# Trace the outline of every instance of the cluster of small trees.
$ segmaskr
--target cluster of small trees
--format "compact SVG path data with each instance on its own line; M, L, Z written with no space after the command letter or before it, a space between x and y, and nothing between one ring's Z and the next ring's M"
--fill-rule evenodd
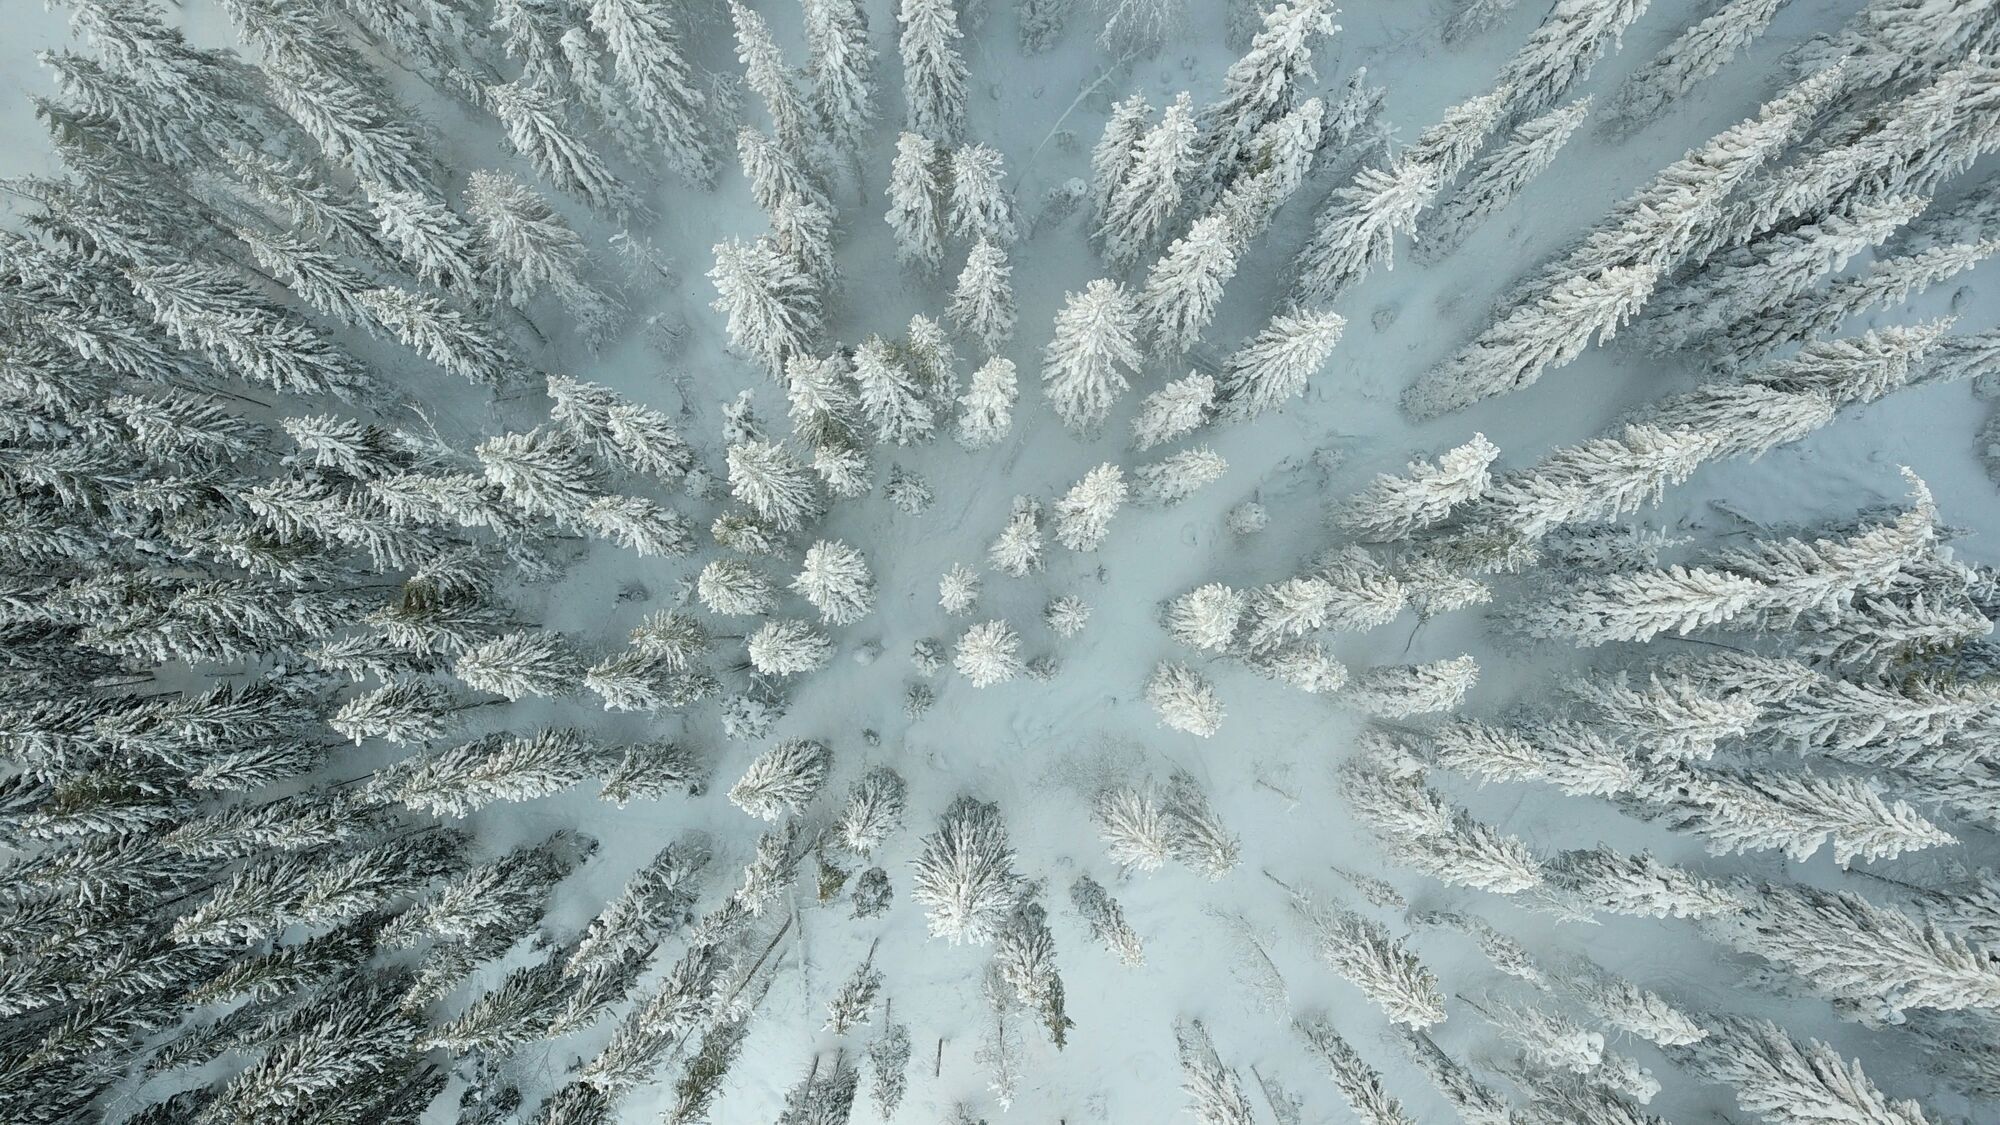
M1477 680L1477 663L1467 656L1414 664L1381 665L1353 673L1329 652L1328 641L1339 634L1369 631L1388 624L1414 603L1425 616L1468 603L1447 573L1417 572L1407 582L1363 549L1330 549L1313 560L1305 573L1243 592L1221 583L1207 583L1167 601L1161 608L1162 623L1172 637L1187 648L1237 659L1258 673L1310 694L1326 694L1367 715L1395 718L1454 710ZM1148 685L1148 696L1166 725L1205 736L1215 731L1222 711L1211 687L1184 664L1163 664ZM1436 501L1411 495L1386 477L1348 509L1356 525L1385 520L1398 524L1420 518ZM1452 488L1444 478L1469 472L1484 477L1484 461L1437 470L1423 466L1424 487Z

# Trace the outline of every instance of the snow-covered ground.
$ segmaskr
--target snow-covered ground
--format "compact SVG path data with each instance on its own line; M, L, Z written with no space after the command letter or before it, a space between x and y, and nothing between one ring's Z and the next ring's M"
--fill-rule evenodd
M1306 1122L1348 1120L1346 1109L1289 1026L1295 1013L1324 1010L1422 1122L1452 1114L1394 1043L1382 1015L1317 961L1278 881L1359 904L1334 866L1388 879L1419 909L1463 910L1516 935L1548 965L1574 950L1692 1009L1762 1013L1862 1058L1876 1082L1945 1114L2000 1121L1926 1077L1901 1036L1836 1020L1824 1003L1745 989L1743 969L1683 921L1607 917L1601 926L1563 925L1497 896L1454 891L1385 862L1335 793L1360 720L1338 704L1177 647L1157 621L1161 602L1209 580L1244 587L1285 578L1339 538L1326 513L1374 475L1485 433L1511 468L1594 433L1633 407L1693 384L1701 372L1612 342L1520 391L1420 425L1397 409L1403 387L1470 337L1517 279L1671 159L1747 115L1781 83L1787 50L1846 21L1857 0L1794 0L1760 41L1636 138L1610 143L1587 123L1546 174L1442 263L1378 270L1337 305L1349 322L1333 358L1301 402L1204 437L1230 464L1225 477L1174 508L1126 507L1097 553L1050 549L1046 570L1018 580L984 569L985 551L1018 494L1049 502L1098 463L1143 464L1125 442L1131 408L1182 368L1152 364L1095 440L1077 440L1039 401L1040 350L1065 294L1104 274L1081 215L1036 222L1045 192L1088 171L1089 152L1113 102L1131 92L1210 99L1234 52L1224 44L1225 3L1195 0L1189 27L1152 57L1115 61L1095 43L1086 0L1054 51L1023 55L1010 4L993 0L985 26L962 41L971 72L968 138L1000 149L1029 230L1012 251L1021 326L1011 347L1024 390L1012 434L996 448L969 454L950 441L879 451L878 481L893 463L923 476L936 502L919 516L898 511L881 493L839 504L814 534L859 546L876 575L880 604L860 623L836 629L836 662L797 684L774 737L818 738L833 749L834 772L818 815L866 770L887 764L910 782L908 821L883 854L897 897L887 916L852 920L844 900L814 905L809 874L794 891L795 921L714 1121L774 1121L788 1087L838 1044L821 1026L828 996L871 949L916 1046L902 1121L941 1121L960 1100L991 1121L1136 1123L1181 1119L1173 1021L1199 1017L1228 1064L1304 1098ZM1929 483L1966 559L2000 563L2000 504L1973 451L1986 406L1965 383L1918 389L1854 411L1757 461L1706 466L1642 522L1722 542L1752 527L1836 519L1903 496L1902 465ZM991 1015L980 988L990 950L930 939L907 878L919 838L962 792L999 804L1025 876L1043 885L1074 1030L1060 1052L1029 1022L1018 1098L1003 1116L976 1053ZM569 937L666 841L704 832L717 853L702 902L719 899L761 831L724 794L760 747L723 739L713 703L659 716L605 714L587 697L500 708L474 730L575 722L609 741L670 737L698 747L711 764L707 793L610 807L590 787L473 816L481 846L497 849L571 827L603 846L557 893L543 932ZM664 178L644 186L659 219L644 230L676 275L626 292L635 316L686 322L684 345L668 356L636 331L594 356L564 331L533 361L674 413L719 473L721 406L745 389L774 433L785 430L783 392L729 349L705 274L714 242L766 226L733 168L706 194ZM1318 85L1335 97L1359 66L1387 90L1385 119L1405 143L1453 103L1483 90L1544 13L1534 2L1454 50L1439 43L1440 4L1351 0L1317 61ZM883 196L895 130L881 128L858 181L836 176L844 279L827 326L830 340L899 335L914 313L940 317L965 248L957 243L938 279L898 271ZM1240 867L1216 883L1181 867L1124 875L1107 857L1089 817L1090 796L1109 781L1164 777L1177 768L1197 778L1244 847ZM1706 858L1698 841L1545 788L1441 783L1481 818L1549 853L1603 842L1724 873L1852 885L1828 859ZM603 653L649 612L675 604L704 558L651 560L597 542L556 583L512 592L521 615ZM1352 668L1472 654L1482 670L1467 712L1496 715L1512 700L1541 697L1590 654L1498 642L1476 610L1343 637L1334 652ZM1053 657L1058 674L981 689L944 671L928 714L904 715L912 643L995 617L1016 625L1027 657ZM1241 264L1197 361L1212 363L1269 316L1328 179L1315 175ZM24 96L48 90L32 55L66 41L62 17L18 1L0 40L0 170L17 175L49 166ZM457 447L541 420L541 396L503 401L419 370L406 387L426 422ZM1219 735L1205 740L1161 728L1141 689L1158 661L1194 660L1227 709ZM494 130L411 80L448 168L515 167ZM1143 967L1122 968L1069 906L1068 886L1085 873L1108 887L1147 946ZM1581 89L1607 92L1708 5L1658 0ZM1956 314L1960 332L1994 328L1993 283L1978 271L1861 323ZM1726 1089L1698 1084L1637 1041L1617 1043L1665 1081L1649 1112L1690 1123L1734 1112ZM1475 996L1499 979L1467 938L1417 929L1411 944L1455 996ZM532 1100L603 1043L610 1024L516 1053L509 1068ZM985 588L973 615L951 619L937 605L937 579L956 562L982 567ZM1434 1037L1461 1059L1496 1050L1489 1027L1457 1001ZM891 6L870 3L887 122L901 120ZM208 0L168 9L200 43L228 42L228 26ZM1090 605L1088 627L1065 640L1042 624L1043 606L1066 594ZM726 19L701 2L705 65L733 74ZM759 3L795 64L803 58L795 4ZM654 1122L672 1097L656 1085L627 1096L615 1120ZM365 747L336 759L331 776L353 777L399 752ZM1226 513L1252 499L1270 512L1263 531L1232 533ZM1284 978L1281 997L1260 980L1248 933ZM1972 835L1961 857L1992 856L1991 837ZM450 1092L426 1120L454 1121ZM854 1120L876 1121L865 1087ZM1275 1119L1251 1080L1258 1122ZM1360 907L1402 934L1396 914Z

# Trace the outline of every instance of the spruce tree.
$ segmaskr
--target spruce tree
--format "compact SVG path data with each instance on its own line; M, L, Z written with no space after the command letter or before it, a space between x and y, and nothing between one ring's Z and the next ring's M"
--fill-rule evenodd
M1254 417L1304 393L1310 379L1320 371L1343 333L1346 319L1334 313L1297 311L1277 313L1257 335L1244 343L1225 360L1217 394L1230 412L1240 417Z
M1022 897L1024 880L1013 870L1014 854L996 805L961 795L944 812L935 831L924 838L922 851L915 860L911 896L926 907L931 935L959 943L987 944L993 940Z
M989 355L997 356L1012 338L1017 317L1013 291L1010 281L1011 271L1005 251L982 236L968 254L966 264L957 280L948 315L960 332L976 339Z
M954 0L900 0L897 13L906 105L913 131L945 146L956 143L964 127L967 69L955 41L963 37Z
M806 0L804 16L808 57L805 73L811 85L811 99L821 128L849 152L858 152L873 125L876 112L874 71L876 52L869 42L867 14L858 0Z
M934 270L942 259L947 210L942 183L944 163L937 143L919 131L900 134L887 188L890 205L886 218L896 238L899 261L927 272Z
M1065 305L1056 318L1054 334L1043 355L1044 396L1067 427L1088 433L1102 423L1116 400L1128 387L1128 373L1135 372L1141 362L1137 341L1138 312L1131 298L1116 281L1100 279L1091 282L1082 293L1065 293Z

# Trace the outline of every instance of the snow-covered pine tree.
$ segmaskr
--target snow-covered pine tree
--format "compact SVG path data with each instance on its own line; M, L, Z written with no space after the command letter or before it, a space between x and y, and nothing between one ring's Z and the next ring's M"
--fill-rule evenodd
M598 127L628 161L642 165L654 159L649 126L632 111L604 60L607 51L587 24L562 28L558 14L537 6L535 0L501 0L495 5L497 30L510 12L523 17L516 27L532 24L518 45L525 48L523 78L540 83L579 103L590 123Z
M948 312L951 321L962 334L975 338L990 356L996 357L1012 338L1017 316L1007 253L982 235L968 253L966 264L958 277Z
M380 241L395 251L422 282L463 293L472 290L477 276L476 247L472 230L444 201L417 191L400 190L381 184L364 185L377 220L377 233Z
M1448 517L1453 510L1484 493L1491 483L1488 468L1500 450L1477 432L1469 441L1439 456L1435 464L1413 460L1404 476L1379 475L1345 504L1337 517L1341 526L1367 543L1399 541Z
M369 316L403 344L443 370L475 384L492 384L506 381L520 368L503 343L485 326L442 298L395 287L379 287L364 292L359 300Z
M1041 522L1041 505L1031 497L1017 496L1013 501L1008 522L988 548L988 562L996 569L1013 577L1021 577L1041 567L1044 544Z
M1333 971L1363 992L1393 1023L1420 1029L1445 1020L1444 995L1435 974L1382 926L1355 913L1295 894L1291 901L1312 942L1315 955Z
M1841 612L1856 596L1880 591L1931 550L1937 513L1927 488L1912 475L1913 506L1898 518L1839 540L1790 538L1758 541L1720 553L1713 568L1645 571L1582 582L1555 598L1535 617L1522 619L1523 628L1539 635L1568 637L1582 645L1621 639L1647 639L1670 629L1684 633L1711 626L1789 628L1808 615Z
M952 151L949 163L950 192L948 223L952 235L1005 246L1017 238L1012 195L1005 187L1002 155L984 143L958 147Z
M871 612L875 602L875 584L865 559L859 551L837 540L819 540L806 551L800 571L791 587L819 611L823 622L833 626L851 625Z
M1944 176L1978 151L1977 129L1962 131L1978 113L1967 114L1971 99L1993 79L1981 63L1963 63L1931 76L1893 100L1874 108L1860 121L1849 115L1838 128L1825 130L1814 145L1781 172L1769 171L1745 189L1744 198L1699 241L1704 254L1831 210L1845 195L1884 193L1931 195ZM1811 75L1846 88L1856 62L1839 61Z
M959 411L956 434L958 442L965 448L975 450L989 447L1005 437L1011 425L1012 411L1019 395L1014 361L994 355L974 371L966 393L958 399Z
M1169 827L1161 808L1159 794L1151 785L1111 787L1097 795L1092 804L1093 819L1113 861L1123 868L1147 872L1159 869L1173 853Z
M899 348L878 336L871 336L855 349L851 375L856 385L862 414L875 427L877 440L902 445L917 444L929 439L937 424L936 406L927 398L915 372L908 365L908 349Z
M1572 795L1612 796L1639 790L1644 780L1644 772L1628 747L1583 724L1558 718L1516 726L1498 727L1467 720L1453 721L1434 730L1428 749L1437 764L1486 782L1533 780L1553 784Z
M892 465L888 478L883 487L883 495L900 511L908 515L920 515L929 509L935 497L930 485L922 476L904 469L901 465Z
M1763 315L1739 321L1707 342L1719 366L1736 368L1751 364L1788 345L1809 342L1834 330L1843 320L1875 307L1899 303L1971 268L2000 251L2000 238L1982 241L1944 245L1908 254L1875 258L1864 273L1837 281L1824 289L1799 294Z
M1138 967L1144 963L1144 951L1141 939L1126 920L1122 907L1099 883L1088 875L1081 875L1070 886L1071 903L1096 938L1114 953L1126 967Z
M752 666L763 675L787 676L817 671L831 661L833 643L806 623L792 620L768 620L746 639L747 656Z
M1179 211L1190 186L1197 155L1197 131L1191 97L1183 91L1165 111L1160 122L1137 139L1118 184L1098 220L1095 236L1103 246L1109 263L1120 269L1130 266L1153 245Z
M1129 56L1151 56L1186 22L1186 0L1092 0L1101 22L1097 36L1097 43L1106 50Z
M1091 281L1081 293L1065 293L1065 305L1057 315L1052 338L1043 351L1044 396L1064 424L1072 430L1088 432L1099 426L1128 385L1127 377L1142 364L1137 341L1138 313L1133 300L1120 284L1107 278Z
M1004 620L994 620L972 625L957 641L953 655L953 667L976 687L985 687L1013 680L1026 668L1019 654L1019 636Z
M922 851L913 863L912 897L925 906L931 935L956 943L986 944L994 939L1024 893L1024 880L1013 868L1015 856L997 806L963 794L941 816L937 830L924 838Z
M1649 759L1674 758L1705 761L1713 757L1718 744L1746 735L1761 712L1755 701L1739 696L1717 696L1695 682L1679 677L1653 674L1641 685L1622 672L1606 677L1577 677L1563 686L1582 706L1583 718L1647 746Z
M1131 168L1138 142L1148 131L1154 110L1143 94L1134 93L1114 105L1098 142L1092 152L1089 191L1093 229L1104 224L1113 201Z
M557 632L523 630L505 634L472 646L459 655L452 672L473 689L495 693L513 702L528 696L562 697L576 690L584 669L567 641Z
M1107 536L1110 521L1124 504L1129 491L1120 468L1107 462L1091 470L1059 499L1053 507L1056 540L1064 546L1077 551L1095 551Z
M775 587L769 578L758 570L747 560L735 558L719 558L708 563L697 576L696 592L703 606L713 613L728 616L756 616L769 612L776 604Z
M1658 860L1647 853L1624 854L1601 845L1596 848L1561 852L1543 866L1550 884L1597 910L1648 917L1713 918L1737 913L1744 908L1743 898L1732 890L1692 872Z
M636 205L637 197L575 132L558 98L544 87L516 82L486 86L484 91L488 104L504 126L511 148L528 160L555 189L574 195L600 211L621 213Z
M796 354L788 360L786 368L788 414L795 434L805 445L815 450L845 451L863 443L859 435L861 407L851 381L850 367L844 356L837 353L822 359Z
M1315 96L1261 129L1251 141L1252 166L1257 169L1240 176L1222 192L1209 214L1229 221L1230 233L1240 249L1268 230L1279 208L1294 195L1303 184L1319 150L1330 141L1324 100Z
M830 209L830 201L814 173L804 162L805 158L765 132L747 125L737 130L736 141L738 159L752 198L775 224L781 201L790 198Z
M1253 1111L1239 1076L1221 1062L1206 1029L1198 1019L1175 1023L1175 1038L1183 1075L1183 1089L1190 1101L1189 1110L1202 1125L1253 1125Z
M1989 41L1994 29L1977 12L1954 8L1939 9L1893 2L1871 3L1836 34L1819 37L1799 48L1792 65L1810 68L1840 57L1855 56L1857 63L1856 82L1894 85L1939 69L1954 58Z
M1635 315L1657 283L1661 271L1653 265L1608 269L1595 276L1575 275L1557 284L1544 298L1513 313L1481 334L1472 344L1420 378L1404 396L1405 409L1421 419L1462 408L1482 398L1518 389L1538 379L1545 368L1566 364L1582 353L1594 336L1601 344Z
M1243 55L1230 65L1224 77L1220 97L1199 113L1201 167L1198 197L1207 200L1220 193L1243 169L1246 153L1259 130L1292 110L1307 83L1314 78L1312 51L1319 39L1338 32L1330 0L1300 0L1275 4L1263 15L1262 26Z
M583 510L601 495L602 476L575 440L563 431L542 428L527 432L506 434L485 440L475 449L487 480L508 501L530 515L548 517L566 525L580 522Z
M1221 583L1210 583L1174 598L1167 604L1164 615L1167 628L1178 642L1202 650L1217 651L1226 649L1234 642L1247 605L1244 595Z
M1210 685L1185 664L1169 662L1158 666L1146 685L1145 694L1147 701L1159 716L1160 725L1205 738L1210 737L1219 730L1223 710Z
M1607 104L1603 118L1605 130L1622 136L1644 127L1702 81L1714 74L1763 33L1788 0L1731 0L1685 30L1627 78Z
M891 204L886 218L896 238L899 261L926 273L935 270L942 260L947 211L943 177L946 165L938 142L918 131L900 133L886 191Z
M1235 273L1238 245L1228 220L1218 215L1198 219L1150 268L1139 302L1139 312L1150 327L1154 354L1175 358L1190 351L1214 316L1225 285Z
M735 347L763 366L773 378L781 378L787 360L795 354L809 354L821 327L821 299L817 287L794 258L782 252L774 241L765 238L749 243L733 239L715 245L715 266L707 273L719 294L712 307L726 315L728 336Z
M1136 472L1140 494L1147 502L1168 506L1180 503L1202 487L1220 478L1228 470L1227 462L1209 447L1197 447L1171 454L1160 460L1140 467Z
M1727 919L1717 932L1736 948L1782 966L1804 980L1817 993L1868 1018L1897 1023L1906 1007L1941 1010L2000 1008L2000 957L1951 933L1934 923L1872 902L1852 892L1819 890L1808 886L1764 884L1747 897L1748 909Z
M947 414L959 387L958 356L947 332L935 319L920 314L910 318L904 348L916 386L937 413Z
M824 786L831 763L831 753L825 745L814 740L786 739L778 742L754 759L729 792L729 799L746 813L767 821L776 821L799 812L816 798Z
M1817 284L1822 276L1840 270L1852 256L1879 244L1921 211L1928 201L1917 196L1858 199L1797 229L1776 232L1709 259L1698 272L1671 287L1650 302L1640 330L1651 352L1665 354L1718 332L1736 322L1758 316Z
M995 937L994 964L1000 975L1013 990L1015 999L1039 1018L1059 1051L1066 1045L1068 1031L1075 1025L1066 1014L1063 984L1055 963L1053 936L1047 924L1045 909L1031 897L1025 897L1015 907Z
M745 83L764 105L779 143L792 153L803 154L811 142L815 123L779 48L773 40L769 26L761 15L736 0L731 1L729 9L734 32L736 57L744 71Z
M405 759L389 769L376 771L363 791L377 800L392 800L410 808L459 819L494 802L531 800L575 786L608 764L605 750L573 729L553 728L529 736L489 735L451 748Z
M1819 1040L1798 1041L1773 1022L1739 1017L1716 1017L1702 1021L1709 1034L1700 1041L1677 1051L1675 1056L1701 1077L1733 1087L1739 1107L1777 1125L1805 1125L1809 1122L1846 1119L1882 1122L1886 1125L1927 1125L1930 1119L1915 1101L1891 1101L1858 1066Z
M1545 1069L1576 1074L1590 1074L1605 1062L1605 1042L1602 1034L1576 1024L1542 1007L1500 999L1494 999L1476 1006L1505 1040L1517 1047L1530 1064Z
M233 232L250 250L259 267L281 283L309 308L348 327L369 323L369 312L360 297L374 286L367 276L345 262L337 252L307 237L305 231L266 231L244 226ZM477 212L480 197L470 192L469 205ZM474 189L479 185L482 173L474 173Z
M443 736L456 721L455 715L466 707L448 686L432 678L410 677L389 680L378 687L346 699L328 719L328 724L340 735L358 744L375 737L394 744L416 744Z
M668 844L626 882L622 890L603 907L585 929L564 963L565 974L575 977L615 964L629 953L649 949L660 934L681 925L696 899L696 881L711 859L709 849L697 839L689 838Z
M975 608L982 584L976 571L962 563L956 564L941 577L939 583L939 606L949 615L962 616L970 613Z
M1799 81L1759 108L1757 113L1670 165L1621 203L1569 252L1550 262L1527 282L1520 296L1468 345L1406 389L1403 405L1413 416L1430 417L1531 384L1549 367L1565 365L1582 353L1593 334L1603 341L1634 316L1662 279L1694 250L1699 239L1714 228L1721 201L1747 176L1785 147L1838 88L1838 71L1826 71ZM1602 8L1631 7L1636 0L1619 0ZM1559 4L1550 21L1557 22L1566 9Z
M1176 770L1169 778L1159 804L1159 815L1165 831L1165 839L1170 855L1212 881L1221 880L1239 864L1241 855L1241 840L1221 822L1194 777L1183 770Z
M954 0L899 0L897 19L900 26L899 49L903 65L905 99L911 129L942 145L956 144L964 127L967 69L955 41L963 37Z
M823 513L823 502L817 485L810 472L785 445L753 440L729 446L726 456L731 493L736 499L749 506L759 519L782 531L796 530L815 520Z
M1523 841L1496 831L1449 804L1416 777L1390 775L1388 767L1379 762L1350 768L1343 776L1342 793L1350 808L1387 846L1393 858L1441 881L1505 894L1522 893L1544 884L1541 865Z
M261 297L224 267L198 264L166 264L156 260L126 268L123 279L140 302L129 307L128 321L150 320L176 344L248 380L284 393L352 398L367 389L371 378L356 360L290 310ZM497 381L510 372L503 353L468 355L462 364L449 363L459 355L443 344L459 340L447 332L425 333L410 328L432 307L450 308L440 300L417 297L402 290L369 290L359 298L365 310L394 334L447 369L475 381ZM134 344L113 335L133 336L136 324L97 325L69 330L64 346L80 356L94 357L109 351L130 352ZM381 301L377 294L405 294L424 307L403 318L397 300ZM166 359L164 370L179 370L188 362L184 359ZM91 315L57 310L66 319Z
M884 978L882 973L872 965L872 950L871 959L862 963L845 981L829 1002L829 1015L824 1029L843 1036L855 1027L870 1023L868 1014L881 990Z
M696 84L694 70L683 52L680 30L669 13L638 0L590 0L587 10L590 25L610 51L615 77L624 90L636 119L666 157L668 166L689 183L704 187L712 183L718 165L713 127L713 98Z
M1586 962L1575 972L1566 971L1554 977L1562 987L1606 1023L1662 1047L1680 1047L1698 1042L1708 1034L1697 1022L1658 996Z
M1415 235L1414 258L1421 263L1434 263L1454 252L1487 217L1511 205L1534 179L1552 164L1591 108L1592 99L1586 95L1517 126L1500 145L1474 163L1465 173L1465 182L1445 199Z
M1651 788L1669 824L1707 837L1709 850L1716 855L1763 849L1778 849L1794 861L1803 861L1831 842L1836 863L1846 867L1854 858L1878 859L1957 842L1904 800L1886 801L1870 780L1852 775L1823 776L1767 770L1751 771L1681 766L1663 767Z
M611 302L583 277L589 259L582 238L535 189L501 172L474 172L466 190L466 208L476 223L486 265L480 276L517 308L543 289L553 294L592 332L604 333L612 316Z
M1328 1074L1361 1125L1416 1125L1399 1101L1384 1089L1381 1077L1323 1016L1307 1016L1296 1021L1294 1025L1311 1051L1327 1069Z
M901 1102L907 1087L908 1064L912 1048L907 1026L893 1021L885 1003L883 1034L871 1041L866 1053L872 1079L871 1096L881 1114L886 1118L892 1115Z
M1455 180L1483 144L1506 105L1507 86L1497 90L1467 99L1447 109L1440 121L1384 167L1364 167L1349 186L1330 195L1317 216L1314 236L1301 252L1292 294L1297 302L1321 306L1337 298L1378 266L1393 268L1395 236L1413 233L1417 215L1430 204L1444 186Z
M1644 641L1669 631L1685 634L1728 621L1748 611L1761 591L1755 580L1706 568L1675 566L1656 571L1586 578L1538 607L1532 616L1519 617L1517 625L1527 635L1568 639L1581 646L1618 641Z
M1588 76L1598 59L1619 45L1623 31L1648 8L1650 0L1557 0L1526 43L1502 68L1496 84L1510 92L1512 116L1523 119L1545 112Z
M842 846L859 855L869 856L902 825L906 803L907 784L892 770L884 767L872 770L856 781L835 821L834 832Z
M1217 384L1212 376L1192 371L1188 376L1169 383L1143 400L1132 421L1134 447L1143 450L1184 435L1206 424L1213 414Z
M1065 595L1052 600L1044 608L1043 618L1050 631L1059 637L1068 638L1080 633L1087 625L1091 612L1089 605L1080 598L1073 595Z
M1476 943L1483 956L1497 971L1540 989L1548 987L1548 977L1525 946L1478 917L1443 911L1410 912L1406 918L1412 925L1447 927L1462 932Z
M1276 313L1262 330L1226 358L1217 390L1218 399L1233 416L1250 419L1304 393L1311 378L1321 370L1344 331L1345 319L1336 313L1298 310Z
M1535 467L1507 474L1473 508L1476 523L1506 527L1500 534L1538 540L1568 523L1606 519L1658 502L1664 487L1681 482L1708 461L1733 456L1754 456L1808 434L1831 418L1838 407L1884 394L1905 384L1922 355L1943 341L1934 325L1870 333L1858 338L1808 345L1790 358L1746 372L1747 388L1735 380L1720 380L1653 403L1616 434L1553 450Z
M1357 552L1337 555L1327 561L1320 572L1257 588L1249 594L1246 609L1248 626L1241 640L1251 652L1266 652L1324 629L1346 631L1373 628L1393 619L1405 603L1401 586L1368 557Z
M867 13L859 0L803 0L805 35L808 57L805 74L811 85L811 99L821 129L849 153L858 153L869 135L875 119L875 51L869 42Z
M1404 1043L1409 1055L1466 1125L1510 1125L1519 1119L1517 1112L1502 1095L1481 1081L1470 1071L1456 1062L1425 1033L1413 1030L1405 1033Z

